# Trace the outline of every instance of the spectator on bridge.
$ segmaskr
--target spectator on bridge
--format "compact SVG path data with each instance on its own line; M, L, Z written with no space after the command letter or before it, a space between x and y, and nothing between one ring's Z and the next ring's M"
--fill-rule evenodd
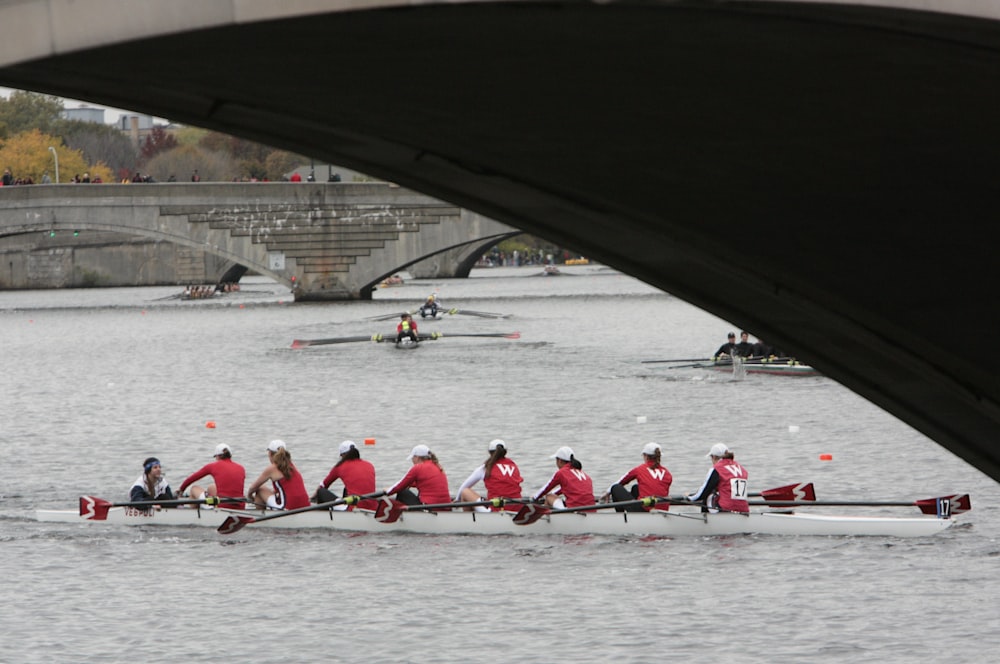
M14 183L14 178L12 174L11 170L8 166L4 171L2 178L0 181L0 186L12 186Z
M195 169L192 174L191 179L192 182L199 182L201 181L201 177L197 169Z
M301 175L297 172L295 172L291 175L290 180L292 182L301 182L302 180Z
M43 184L51 184L51 179L48 173L46 171L43 175L41 182Z

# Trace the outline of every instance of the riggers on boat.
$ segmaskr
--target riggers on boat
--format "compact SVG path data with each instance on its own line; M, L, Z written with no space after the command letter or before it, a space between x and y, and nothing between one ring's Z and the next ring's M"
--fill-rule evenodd
M201 526L218 528L233 515L262 519L251 523L249 528L325 529L351 532L484 535L568 535L657 536L661 537L757 534L765 535L861 536L922 537L941 533L956 522L951 516L972 508L966 495L934 499L937 506L926 509L919 503L863 503L856 505L916 505L926 512L935 509L941 514L909 517L829 515L802 512L782 505L745 514L729 513L704 513L692 506L679 506L668 511L619 512L610 510L563 512L541 508L546 514L527 525L516 525L516 513L508 511L477 512L407 510L391 522L380 521L374 511L357 509L352 511L313 509L270 519L272 512L186 506L173 509L148 509L144 507L112 507L107 510L105 524L137 526ZM103 522L74 510L38 510L35 515L38 521L87 524ZM529 504L526 509L540 507Z

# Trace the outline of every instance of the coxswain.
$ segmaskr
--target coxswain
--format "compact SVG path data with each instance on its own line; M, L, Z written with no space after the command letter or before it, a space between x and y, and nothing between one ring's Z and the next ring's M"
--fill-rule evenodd
M419 342L417 326L410 314L405 313L401 315L401 320L397 327L397 334L396 343L398 344L402 341L404 337L408 337L415 343Z
M174 496L170 487L163 473L160 461L154 457L149 457L143 461L143 472L133 484L130 490L130 501L173 500Z
M328 491L331 484L338 479L344 484L343 497L370 494L376 491L376 475L374 465L360 457L360 453L353 441L345 440L339 446L340 459L331 469L317 489L317 502L329 502L337 498ZM374 510L378 507L375 499L364 499L359 502L357 507ZM333 507L334 510L353 510L355 506L344 503Z
M570 507L586 506L594 503L593 484L591 479L582 469L582 463L576 458L572 449L566 446L562 446L550 458L555 459L557 469L546 485L533 496L533 500L537 502L544 499L549 506L559 509Z
M447 478L436 456L427 445L420 444L413 447L408 458L412 463L411 467L402 479L384 491L388 495L393 495L400 501L408 505L433 504L441 504L451 502Z
M672 481L672 476L668 469L661 464L661 447L655 443L647 443L642 450L643 463L630 470L615 483L610 486L608 490L601 498L602 502L623 502L650 497L668 497ZM645 507L641 505L617 506L616 511L646 511L650 509L669 510L669 503L663 502L651 507ZM630 490L626 488L633 481L637 482Z
M246 473L243 466L233 461L231 448L226 443L220 443L214 450L214 461L206 465L186 478L179 487L178 494L182 497L190 486L190 497L198 500L204 496L232 498L243 498ZM214 482L206 488L192 483L207 476L211 476ZM240 509L244 506L243 502L221 503L221 507Z
M486 489L486 500L499 499L518 499L522 497L521 486L523 479L516 464L507 457L506 443L500 439L494 439L489 444L488 449L489 455L484 464L475 469L459 488L454 499L461 502L474 502L485 499L471 488L482 480ZM502 508L491 508L484 506L475 506L475 511L498 510ZM506 509L513 511L520 509L520 505L505 505Z
M256 480L248 487L247 498L262 508L267 507L280 510L295 509L310 506L310 499L301 474L292 462L292 458L283 441L273 440L268 445L267 452L270 463ZM269 479L272 483L274 489L263 486Z
M735 461L733 452L724 444L714 444L706 457L711 460L712 466L701 488L694 493L686 496L687 500L703 504L703 511L715 512L720 511L749 513L748 496L748 475L746 469Z

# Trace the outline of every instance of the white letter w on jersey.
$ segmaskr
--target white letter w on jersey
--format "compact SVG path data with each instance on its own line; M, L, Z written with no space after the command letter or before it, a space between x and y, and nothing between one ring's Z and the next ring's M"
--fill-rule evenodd
M502 475L508 476L513 476L515 470L515 466L501 465L496 465L495 468L499 469Z
M662 481L665 475L666 469L662 467L657 468L647 468L650 475L657 480L661 480Z
M733 464L724 466L729 470L729 472L736 477L745 477L745 471L740 465Z

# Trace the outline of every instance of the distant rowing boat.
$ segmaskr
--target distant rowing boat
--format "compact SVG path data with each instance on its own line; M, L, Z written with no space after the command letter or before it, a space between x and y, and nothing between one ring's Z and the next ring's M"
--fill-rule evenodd
M741 370L747 373L787 376L817 376L821 375L818 371L809 365L805 365L793 360L769 362L765 361L745 360L735 364L731 361L718 361L695 364L692 368L706 369L733 373Z
M823 515L787 511L755 511L747 515L728 513L706 514L688 508L668 511L632 512L553 513L525 526L514 525L511 512L408 512L392 523L380 523L371 510L343 511L318 510L295 514L254 524L251 528L322 529L354 532L483 535L590 535L671 537L678 536L717 536L750 534L808 536L866 536L921 537L937 534L952 526L954 519L931 516L903 517ZM219 509L187 508L154 510L149 512L129 507L117 507L109 509L105 523L130 526L200 526L217 528L232 514L262 514L258 512ZM96 523L83 517L75 510L37 510L36 519L41 522L77 524Z

